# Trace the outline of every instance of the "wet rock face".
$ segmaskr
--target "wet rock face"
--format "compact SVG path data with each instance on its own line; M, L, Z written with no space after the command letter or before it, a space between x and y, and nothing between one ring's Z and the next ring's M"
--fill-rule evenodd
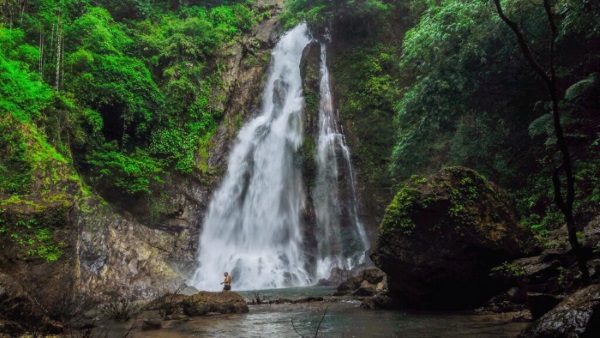
M274 47L279 38L280 28L278 20L278 15L283 7L283 0L262 0L256 2L254 6L258 11L263 11L268 14L266 19L255 27L251 33L242 37L239 41L228 46L221 51L219 59L223 69L222 86L216 86L213 91L213 97L218 99L213 103L215 109L223 112L223 120L211 141L214 145L209 153L208 165L224 171L230 147L235 139L237 132L244 122L256 115L260 109L264 76L268 67L272 48Z
M364 270L363 270L361 274L350 278L338 286L337 290L334 295L338 296L350 294L361 297L370 297L387 290L387 280L384 272L377 268L369 268Z
M20 336L28 332L36 332L59 333L63 330L62 324L50 318L49 315L56 315L57 303L59 303L58 297L50 291L43 295L39 293L29 292L18 282L10 276L4 273L0 272L0 332L12 337ZM52 300L55 303L49 303L46 298L41 296L47 296L47 298L54 296Z
M305 246L313 250L308 266L315 267L314 257L316 257L317 241L315 237L316 233L316 217L313 199L313 192L317 174L316 164L314 159L318 137L318 113L320 97L320 59L321 47L318 42L314 41L307 45L303 51L300 67L305 104L302 111L304 130L304 139L300 149L299 164L302 169L302 176L307 188L306 195L306 205L302 215ZM336 285L342 282L338 281Z
M495 281L489 276L490 269L506 261L526 255L532 248L530 234L518 224L516 213L507 194L502 190L471 169L457 167L444 169L429 178L413 177L397 194L388 207L380 227L377 241L370 253L373 262L388 275L390 294L402 306L422 308L457 309L479 305L501 290Z
M210 108L223 112L223 120L212 139L207 158L196 158L199 165L208 167L207 172L199 173L190 177L165 177L165 197L156 206L142 203L120 203L121 213L116 213L99 199L88 200L85 206L74 213L73 221L75 228L80 229L78 248L79 286L83 292L104 298L105 293L113 293L148 299L176 289L193 273L196 267L196 257L203 218L209 202L212 189L219 183L221 175L224 171L230 146L243 122L257 112L260 105L262 78L269 64L271 50L279 37L278 15L282 8L283 0L261 0L254 4L256 10L268 14L252 31L224 47L217 56L222 72L222 86L215 86ZM152 220L148 215L152 213L157 213Z
M321 46L318 41L312 41L304 49L300 65L300 70L302 79L303 91L305 98L305 105L303 113L305 121L305 129L307 136L316 141L318 134L318 113L320 97L320 80Z
M0 222L5 231L22 241L16 240L4 234L0 238L0 333L5 333L11 336L18 336L27 332L37 332L58 333L62 331L62 324L54 320L64 313L71 300L75 298L72 293L76 286L73 275L76 269L76 246L77 236L76 229L70 226L69 214L73 207L73 199L64 193L33 194L12 199L4 199L0 191ZM45 242L29 240L36 233L46 233L49 240Z
M600 337L600 284L592 285L580 290L569 296L557 306L532 324L521 333L520 337L525 338L535 338L542 337L546 338L573 337Z

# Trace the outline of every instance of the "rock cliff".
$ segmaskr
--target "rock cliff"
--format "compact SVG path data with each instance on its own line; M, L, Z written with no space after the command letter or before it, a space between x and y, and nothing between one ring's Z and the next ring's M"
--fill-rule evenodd
M283 0L265 0L255 2L256 9L265 13L264 19L253 28L252 32L226 45L213 62L220 70L222 85L214 88L212 108L224 111L224 118L210 142L207 153L198 152L196 159L197 172L186 177L164 176L165 189L158 200L146 199L121 200L110 205L82 181L70 160L57 155L43 160L44 167L36 168L32 173L35 183L30 196L18 199L0 196L0 224L9 231L23 222L30 222L34 240L41 223L51 231L46 235L59 245L55 247L38 246L45 250L56 249L56 258L51 253L44 253L48 259L34 258L22 249L23 245L4 237L2 253L0 257L0 271L8 274L34 298L51 302L55 290L76 290L105 300L113 295L149 298L175 289L185 281L195 269L195 259L203 215L209 201L210 195L225 168L229 148L243 122L254 115L259 108L263 76L268 66L271 50L278 38L279 28L277 18L283 6ZM27 141L31 149L48 146L30 130L21 134L30 136Z

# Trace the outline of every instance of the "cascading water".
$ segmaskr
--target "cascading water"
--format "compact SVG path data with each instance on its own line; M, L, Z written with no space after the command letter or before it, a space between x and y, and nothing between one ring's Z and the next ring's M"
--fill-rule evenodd
M301 173L294 163L294 157L303 140L303 130L301 116L303 101L299 65L303 50L310 41L306 25L301 24L284 35L274 49L271 72L264 90L261 114L242 128L229 159L227 172L223 182L212 198L200 237L199 266L193 278L193 285L202 290L218 290L223 271L228 271L233 276L235 289L259 289L280 287L290 285L307 285L310 279L305 267L304 254L301 247L300 216L304 208L305 199Z
M364 230L358 219L354 179L348 149L345 144L339 125L333 115L324 47L321 58L321 104L319 116L321 126L318 140L317 173L319 184L313 195L319 231L324 235L318 238L316 276L307 270L308 254L303 245L301 217L305 208L305 191L300 169L297 164L298 151L303 141L302 111L304 103L299 65L304 48L311 41L306 24L300 24L283 36L274 51L270 73L264 90L261 114L241 129L229 159L227 172L221 185L212 197L200 237L198 260L198 266L191 283L200 290L219 290L223 270L232 274L235 290L246 290L308 285L318 278L325 277L333 266L348 268L362 260L368 244ZM338 162L342 162L347 169L352 193L351 199L343 208L335 191L338 187ZM352 224L341 231L340 215L346 215Z
M365 252L369 246L368 238L358 216L358 204L354 172L351 162L349 149L346 145L342 128L334 113L327 62L326 45L321 43L319 127L319 133L317 143L317 177L313 197L319 234L316 274L318 279L328 277L332 267L338 267L344 269L351 269L365 261ZM349 186L348 200L344 201L341 196L339 179L341 171L345 171L346 182Z

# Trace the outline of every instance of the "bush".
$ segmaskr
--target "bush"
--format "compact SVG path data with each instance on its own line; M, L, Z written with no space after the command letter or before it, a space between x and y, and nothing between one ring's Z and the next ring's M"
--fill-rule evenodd
M163 171L161 162L153 158L145 151L138 148L132 153L128 154L120 152L115 142L105 143L100 149L92 151L86 158L87 163L91 166L90 173L91 181L96 184L102 190L109 190L113 189L125 195L150 194L152 184L163 183L160 177Z
M141 310L141 306L136 303L133 299L129 298L121 298L116 301L104 304L100 308L101 313L107 317L114 320L119 321L126 321L138 314Z

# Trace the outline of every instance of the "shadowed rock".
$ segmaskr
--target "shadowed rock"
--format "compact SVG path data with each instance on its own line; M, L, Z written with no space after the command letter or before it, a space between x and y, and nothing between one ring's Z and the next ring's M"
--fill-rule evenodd
M387 289L386 276L384 272L377 268L369 268L362 271L360 275L352 277L348 279L338 286L337 291L333 294L337 296L351 294L355 296L370 297Z
M373 262L388 275L390 294L398 304L409 307L451 309L465 308L479 305L500 291L500 286L490 275L490 269L504 262L528 254L533 248L531 234L519 225L516 213L507 193L471 169L459 167L445 168L432 177L425 178L413 177L397 194L387 208L379 229L379 236L370 253Z
M593 337L600 337L600 285L595 285L589 286L574 293L567 297L560 304L536 321L522 332L520 337L527 338L533 338L542 337L546 338Z
M182 302L184 313L189 316L202 316L212 312L221 314L230 313L247 313L249 310L244 298L235 292L210 292L202 291L195 295L189 297Z
M244 298L235 292L213 292L201 291L194 295L190 296L179 294L167 294L156 299L149 303L145 308L147 310L159 310L166 319L178 318L184 315L191 316L203 316L216 313L220 314L233 313L247 313L249 310Z

